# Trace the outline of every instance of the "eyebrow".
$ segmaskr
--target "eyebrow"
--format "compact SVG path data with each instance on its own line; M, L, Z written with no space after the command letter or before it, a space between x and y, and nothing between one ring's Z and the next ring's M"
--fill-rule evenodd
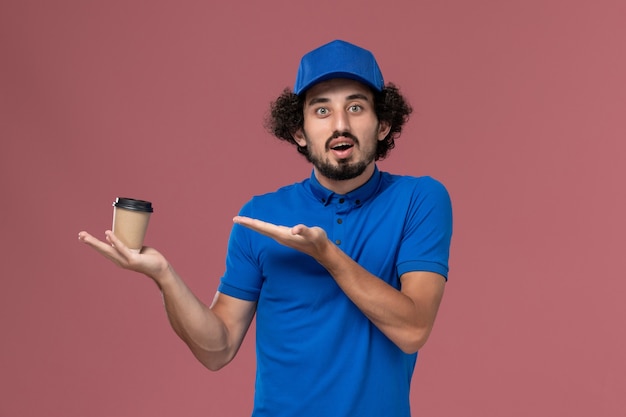
M348 101L358 99L369 101L368 97L364 94L360 93L356 93L350 95L346 97L346 101ZM330 102L330 99L323 97L314 97L309 101L308 105L311 106L315 104L321 103L325 103Z

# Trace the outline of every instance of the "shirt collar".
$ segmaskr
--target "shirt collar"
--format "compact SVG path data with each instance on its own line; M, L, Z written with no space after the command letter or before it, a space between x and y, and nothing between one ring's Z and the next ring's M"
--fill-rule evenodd
M316 199L324 205L327 205L336 200L341 200L356 205L360 205L374 195L379 186L381 174L376 165L372 175L365 184L346 194L338 194L322 186L317 179L313 169L309 182L310 190Z

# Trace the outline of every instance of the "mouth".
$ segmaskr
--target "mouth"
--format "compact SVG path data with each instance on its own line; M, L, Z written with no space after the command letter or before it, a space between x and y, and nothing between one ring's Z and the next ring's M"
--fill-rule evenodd
M333 155L339 160L346 160L350 158L353 152L355 146L355 142L348 138L343 137L339 137L331 141L328 148Z
M354 147L354 143L345 141L347 142L340 142L332 145L330 148L332 150L342 152L340 151L345 151L353 147Z

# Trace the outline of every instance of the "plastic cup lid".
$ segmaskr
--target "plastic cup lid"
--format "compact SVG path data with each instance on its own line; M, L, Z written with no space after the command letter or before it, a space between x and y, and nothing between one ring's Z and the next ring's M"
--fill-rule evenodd
M137 211L146 212L152 213L153 211L152 203L148 201L134 199L130 198L126 198L118 197L113 204L114 207L120 208Z

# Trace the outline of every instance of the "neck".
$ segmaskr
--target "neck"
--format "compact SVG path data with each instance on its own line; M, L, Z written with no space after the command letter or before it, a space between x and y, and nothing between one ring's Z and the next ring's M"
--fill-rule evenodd
M348 180L333 180L324 176L314 167L315 176L321 185L330 190L338 194L346 194L358 188L367 182L373 174L375 170L375 163L370 163L363 173L356 177Z

